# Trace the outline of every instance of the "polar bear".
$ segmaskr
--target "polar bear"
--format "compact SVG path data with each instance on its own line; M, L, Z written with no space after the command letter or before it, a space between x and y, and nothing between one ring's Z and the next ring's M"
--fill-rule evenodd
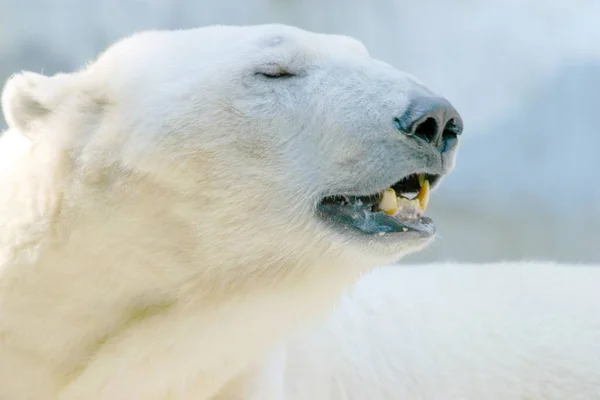
M266 25L249 27L217 26L190 30L144 32L119 41L81 71L49 77L27 72L12 76L3 89L2 105L9 127L0 140L0 400L296 399L497 398L510 380L548 381L565 393L595 393L598 376L594 354L598 347L598 325L581 312L571 326L585 331L584 344L569 353L564 341L549 341L539 349L544 357L570 361L569 355L588 363L569 378L558 365L547 374L524 373L512 364L493 360L510 350L510 335L498 355L493 340L513 319L502 317L483 352L471 342L472 329L435 335L435 330L458 321L477 327L492 318L459 313L486 309L474 307L461 289L494 288L494 280L463 268L412 269L392 268L371 272L429 244L436 233L433 221L424 215L430 191L452 170L463 122L448 100L433 93L417 79L369 56L362 43L344 36L316 34L288 26ZM578 273L582 286L571 298L582 310L593 311L597 272ZM476 282L444 293L441 276L455 282ZM489 306L504 311L500 294Z

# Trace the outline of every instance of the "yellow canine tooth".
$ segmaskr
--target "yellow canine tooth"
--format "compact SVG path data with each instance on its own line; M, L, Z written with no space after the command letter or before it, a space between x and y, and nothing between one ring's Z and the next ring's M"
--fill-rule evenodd
M389 215L394 215L398 209L398 205L395 192L393 189L389 188L383 192L381 199L377 207L384 212Z
M426 175L424 174L418 174L417 176L420 188L421 187L422 187L426 179Z
M422 212L425 212L429 203L430 189L429 181L425 179L422 184L420 189L415 198L416 199L418 199L420 208Z

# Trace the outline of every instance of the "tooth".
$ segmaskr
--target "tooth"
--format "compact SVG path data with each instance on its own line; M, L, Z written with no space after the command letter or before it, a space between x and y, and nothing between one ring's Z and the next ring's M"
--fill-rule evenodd
M396 213L398 208L398 206L395 191L391 188L384 191L382 195L381 199L378 205L378 208L383 211L388 215L392 215Z
M425 179L418 193L414 199L416 199L419 201L419 205L422 212L426 212L425 211L429 203L430 189L429 181Z
M426 179L426 175L424 174L420 174L416 177L418 177L419 186L422 187Z
M397 198L398 209L403 208L411 209L415 207L415 204L418 208L419 204L418 200L414 199L409 199L401 196Z

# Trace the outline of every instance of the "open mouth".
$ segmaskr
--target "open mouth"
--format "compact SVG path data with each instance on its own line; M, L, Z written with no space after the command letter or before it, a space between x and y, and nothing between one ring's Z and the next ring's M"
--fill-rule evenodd
M429 202L430 189L439 181L440 175L423 174L409 175L383 191L369 196L349 196L343 195L326 197L318 204L318 213L322 219L337 226L338 229L349 229L370 235L383 235L387 233L404 233L417 232L425 237L432 236L435 232L435 226L432 220L424 215Z

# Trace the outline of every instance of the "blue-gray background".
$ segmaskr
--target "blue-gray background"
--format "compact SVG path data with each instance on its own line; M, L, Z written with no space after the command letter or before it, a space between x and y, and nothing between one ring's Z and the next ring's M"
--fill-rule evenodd
M437 220L439 237L433 246L411 259L415 261L448 260L474 261L536 259L576 262L600 262L600 185L597 178L600 160L600 0L416 0L0 0L0 78L3 82L14 71L31 70L48 74L78 68L116 39L142 29L194 27L211 24L247 24L277 22L292 24L311 30L352 35L365 42L373 55L417 76L430 87L448 97L462 113L467 127L455 172L433 196L429 213Z

